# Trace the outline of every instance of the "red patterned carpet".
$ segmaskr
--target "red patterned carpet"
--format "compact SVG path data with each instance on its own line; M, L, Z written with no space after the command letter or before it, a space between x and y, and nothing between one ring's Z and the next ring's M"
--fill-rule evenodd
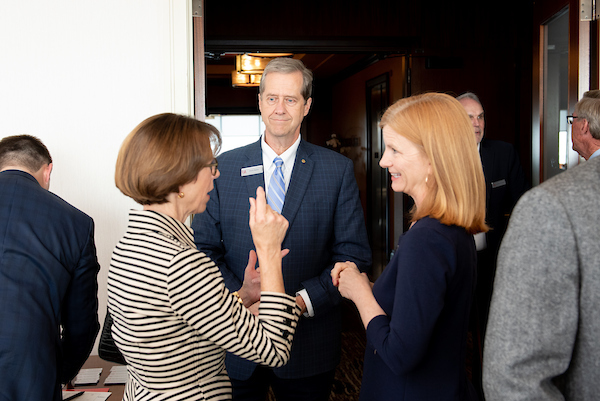
M359 397L362 374L364 352L366 339L364 329L354 305L348 301L344 301L343 313L344 319L344 328L342 334L341 357L340 363L336 370L330 401L357 401ZM270 393L267 401L275 401L275 397Z
M364 330L361 332L354 331L346 331L342 333L342 347L341 360L336 372L330 401L353 401L358 400L362 376L363 360L365 345L365 337Z

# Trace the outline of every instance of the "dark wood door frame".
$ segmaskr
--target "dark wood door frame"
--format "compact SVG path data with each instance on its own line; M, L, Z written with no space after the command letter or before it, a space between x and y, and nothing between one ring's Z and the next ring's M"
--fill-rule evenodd
M536 2L533 11L533 33L532 94L532 184L537 185L543 181L544 174L542 161L544 152L543 145L544 128L543 123L543 112L544 108L543 97L544 93L543 80L543 44L545 24L556 14L569 7L569 49L568 96L568 106L570 111L578 100L579 46L579 2L574 0L549 0L544 2Z

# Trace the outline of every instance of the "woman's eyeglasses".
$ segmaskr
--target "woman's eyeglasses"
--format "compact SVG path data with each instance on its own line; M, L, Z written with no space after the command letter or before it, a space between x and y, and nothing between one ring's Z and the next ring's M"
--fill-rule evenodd
M212 160L214 161L206 166L210 168L212 176L216 176L218 169L218 161L215 159Z

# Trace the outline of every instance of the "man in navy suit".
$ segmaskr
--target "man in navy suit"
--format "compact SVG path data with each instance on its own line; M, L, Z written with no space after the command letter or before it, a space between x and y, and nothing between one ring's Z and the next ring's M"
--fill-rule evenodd
M530 188L523 171L517 153L512 145L502 141L484 139L485 119L483 107L478 97L469 91L456 98L463 106L472 122L473 127L480 154L486 185L486 222L490 228L489 232L476 235L478 265L476 290L474 308L476 323L476 333L475 340L478 344L477 357L479 364L478 369L474 373L476 377L474 384L482 397L480 376L481 372L482 344L485 334L496 268L496 261L501 242L507 227L510 215L518 199Z
M48 191L52 162L48 149L34 136L22 135L7 137L0 141L0 321L0 401L62 400L61 383L66 383L76 375L90 353L99 329L97 310L97 274L99 269L94 242L94 226L91 218Z
M260 111L266 127L265 133L258 142L223 154L218 159L221 175L217 180L205 213L196 216L192 224L196 245L218 264L230 290L238 290L242 284L249 253L253 245L248 223L249 197L254 196L257 186L265 186L269 199L282 196L271 182L272 175L281 174L285 197L281 212L291 223L282 246L290 252L283 260L283 271L286 291L295 296L305 315L298 326L290 360L286 366L271 370L228 354L226 361L227 371L232 380L234 400L264 400L270 385L278 400L329 400L335 369L340 357L341 316L340 311L341 296L329 277L333 265L339 261L354 261L363 272L370 268L371 256L352 162L340 154L301 140L300 127L311 106L312 74L299 60L279 58L270 62L263 74L258 98ZM283 161L282 172L277 171L276 156ZM280 206L276 201L270 205L277 210Z

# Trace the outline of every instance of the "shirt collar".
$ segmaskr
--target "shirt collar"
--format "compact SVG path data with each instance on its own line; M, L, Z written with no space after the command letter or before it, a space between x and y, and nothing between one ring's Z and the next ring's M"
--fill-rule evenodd
M265 171L270 169L274 159L278 156L274 150L267 144L265 140L264 134L261 138L261 143L263 158L263 164ZM279 157L283 160L284 166L293 166L301 139L300 134L297 139L286 151L282 153Z

